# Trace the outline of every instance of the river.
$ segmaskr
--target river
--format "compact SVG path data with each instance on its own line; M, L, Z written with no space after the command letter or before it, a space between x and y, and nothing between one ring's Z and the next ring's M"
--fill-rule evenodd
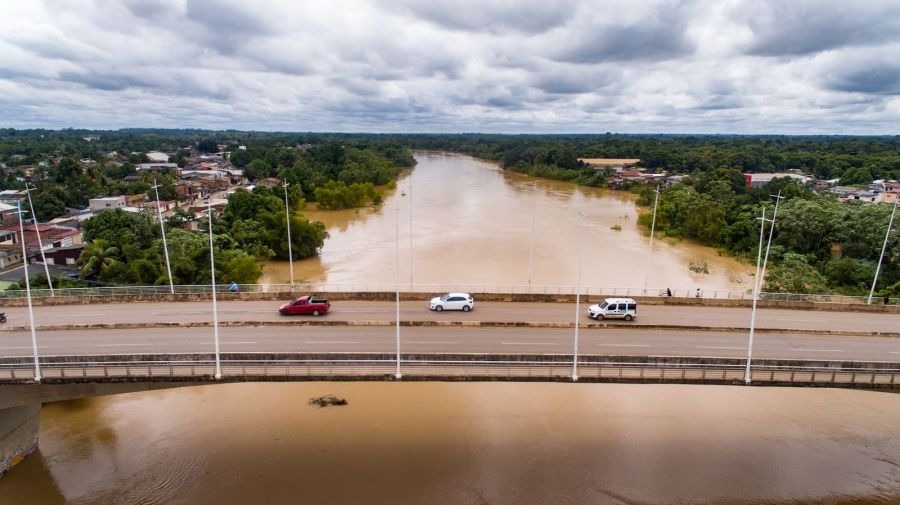
M47 405L42 412L41 449L0 479L0 503L21 505L194 504L484 504L786 504L900 504L900 394L835 389L660 385L517 383L303 383L227 384L123 395ZM307 404L308 399L326 393L347 399L348 406L319 408Z
M41 414L40 450L0 479L0 505L111 504L430 504L718 504L864 505L900 503L900 394L820 388L781 388L669 385L511 383L353 383L257 383L202 386L47 404ZM445 284L517 285L554 286L641 287L646 270L649 238L637 228L633 196L504 173L493 165L462 156L418 152L418 166L404 176L380 209L305 213L326 223L331 234L319 258L295 263L297 279L334 283L394 283L399 256L402 282L412 285ZM747 289L750 268L698 245L656 241L647 286L680 289ZM306 404L309 398L330 393L349 400L348 406L319 408ZM266 282L287 282L290 274L286 263L269 263ZM691 261L708 263L709 274L697 274L688 268Z
M428 291L427 285L503 286L568 287L579 285L595 294L611 288L642 288L645 282L655 292L666 288L689 291L701 288L705 294L716 290L751 291L753 267L717 253L715 249L684 241L654 240L654 250L650 257L649 234L638 226L634 194L586 187L503 171L497 165L466 156L446 153L416 152L417 166L400 177L396 190L386 192L382 207L339 211L303 211L307 218L324 222L330 234L318 258L294 262L294 280L320 283L383 286L396 286L398 258L400 283ZM271 261L265 264L262 284L290 282L289 263ZM706 265L709 273L698 273L690 269L691 263Z

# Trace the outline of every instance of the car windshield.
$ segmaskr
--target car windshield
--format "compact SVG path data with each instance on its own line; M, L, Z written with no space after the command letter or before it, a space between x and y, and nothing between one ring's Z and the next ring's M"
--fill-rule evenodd
M599 307L601 309L605 309L609 304L605 301L601 303Z
M450 296L448 295L444 295L440 297L441 302L442 301L446 301L448 300Z

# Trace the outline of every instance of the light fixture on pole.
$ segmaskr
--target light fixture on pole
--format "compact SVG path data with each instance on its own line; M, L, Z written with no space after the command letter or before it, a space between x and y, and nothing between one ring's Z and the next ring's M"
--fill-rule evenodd
M758 254L754 287L748 345L746 365L744 379L745 383L749 384L751 381L750 369L752 356L752 351L757 303L760 287L761 289L760 276L761 267L760 263L762 255L762 245L766 220L765 215L765 207L762 208L762 218L756 218L760 220L760 236L758 248Z
M26 193L28 198L30 210L32 214L33 222L34 223L36 236L38 240L38 244L44 266L45 273L49 289L51 296L55 296L49 271L49 269L45 255L39 229L39 225L30 194L30 192L37 188L31 188L30 189L26 181Z
M211 202L212 194L210 193L207 200L208 208L208 218L209 238L211 269L211 284L213 311L214 334L215 348L215 379L221 379L222 375L221 372L219 339L218 324L217 307L216 284L213 239L213 210Z
M37 343L32 302L31 295L30 284L27 267L28 263L27 253L25 243L24 229L22 215L21 205L17 202L17 211L19 219L20 230L20 234L22 241L22 256L24 272L26 291L30 330L32 341L35 370L35 374L34 378L35 382L41 382L41 376Z
M395 211L395 222L396 266L396 352L396 369L395 376L398 380L402 377L401 373L400 364L401 357L400 352L400 268L399 245L399 201Z
M895 202L892 210L883 245L880 255L875 274L868 298L867 304L871 304L872 297L875 289L882 262L886 249L895 213L899 202Z
M291 287L293 290L294 284L294 275L292 253L292 240L290 226L290 215L287 189L288 185L286 179L284 183L285 207L286 213L287 235L289 258L289 265L290 273Z
M155 191L159 223L160 225L164 248L164 251L167 269L168 278L170 286L170 293L175 294L174 287L167 245L167 241L166 236L163 219L161 211L158 189L159 185L157 183L156 179L153 179L154 184L152 187Z
M653 212L651 225L651 229L648 253L645 268L645 275L642 294L646 295L647 289L648 279L652 256L655 225L657 207L659 196L659 187L656 185L655 192L655 196Z
M580 297L581 286L582 246L582 234L580 231L581 219L579 219L576 227L577 239L577 263L576 286L576 297L574 325L573 359L572 378L573 382L578 380L577 368L578 358L579 336ZM588 217L579 211L578 214L581 217Z

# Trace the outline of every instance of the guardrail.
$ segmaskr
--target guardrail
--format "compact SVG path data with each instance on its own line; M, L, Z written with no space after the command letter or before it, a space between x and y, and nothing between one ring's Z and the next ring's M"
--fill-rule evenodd
M563 295L574 296L577 292L584 296L636 297L667 297L666 288L650 288L646 289L633 287L521 285L461 284L400 284L399 291L403 293L430 293L459 292L524 295ZM244 284L239 286L241 293L342 293L395 292L399 287L395 284L302 283L292 284ZM108 287L56 288L52 296L48 289L31 289L31 298L70 297L108 297L158 295L163 296L173 294L169 286L112 286ZM762 292L759 300L841 304L866 304L869 297L831 294L770 293ZM718 300L752 300L752 292L746 291L710 290L673 289L672 298L696 298ZM178 295L199 295L211 293L212 285L176 285L173 292ZM27 295L25 290L0 290L0 299L24 299ZM216 293L228 293L229 284L216 285ZM888 299L888 304L900 304L900 298ZM878 297L872 303L885 304L884 300Z
M344 359L231 359L221 361L222 381L361 380L395 380L396 360L385 357ZM401 359L400 366L402 378L416 380L496 380L519 381L572 381L572 360L559 359L479 359L475 356L464 359ZM151 361L86 361L41 363L42 383L120 382L149 381L180 381L195 380L214 382L215 364L214 360L199 360ZM737 362L719 363L640 362L590 359L577 363L578 382L604 382L744 384L744 365ZM900 368L892 368L892 364L876 364L872 367L799 366L758 363L751 366L751 383L759 385L830 386L876 388L900 388ZM33 383L34 367L26 361L0 364L0 383Z

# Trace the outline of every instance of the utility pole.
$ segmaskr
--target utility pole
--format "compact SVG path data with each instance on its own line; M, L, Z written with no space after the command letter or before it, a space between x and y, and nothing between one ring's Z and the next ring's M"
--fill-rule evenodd
M868 298L867 304L871 304L872 297L875 289L880 269L886 249L895 213L899 202L895 202L892 210L883 245L877 266L871 289Z
M747 357L744 380L746 384L750 384L751 380L751 375L750 371L752 355L752 351L757 303L761 286L761 267L762 247L765 225L765 207L762 208L762 218L756 218L760 220L760 236L758 248L758 254L751 315L751 320L749 333Z
M28 309L30 331L32 340L35 370L35 374L34 378L35 382L40 382L42 378L40 368L37 342L30 285L28 273L28 266L27 254L25 244L24 228L23 223L21 205L17 202L17 213L19 218L20 234L22 241L22 254Z
M287 191L288 185L286 178L283 185L284 187L286 218L287 230L287 237L289 257L289 264L291 288L294 289L294 274L292 254L292 240L290 226L290 210Z
M49 269L45 255L39 229L39 225L30 194L30 193L37 188L30 188L26 181L26 193L28 198L30 210L32 215L39 247L44 267L49 289L51 296L55 296L52 284L52 280L50 276ZM23 236L23 244L24 242L24 234Z
M647 289L648 279L652 256L655 225L657 207L659 196L659 187L656 185L653 213L652 218L650 239L649 246L645 269L645 275L642 294L646 295Z
M220 361L220 350L218 325L217 306L216 285L213 240L213 209L211 203L211 192L207 198L208 210L209 243L210 247L211 275L212 300L213 308L214 337L215 347L215 379L219 380L222 376Z
M161 211L158 190L159 185L157 183L156 179L153 179L154 184L152 187L155 191L158 215L158 219L160 224L163 242L168 278L170 286L170 293L175 294L173 282L169 256L168 252L166 235Z

